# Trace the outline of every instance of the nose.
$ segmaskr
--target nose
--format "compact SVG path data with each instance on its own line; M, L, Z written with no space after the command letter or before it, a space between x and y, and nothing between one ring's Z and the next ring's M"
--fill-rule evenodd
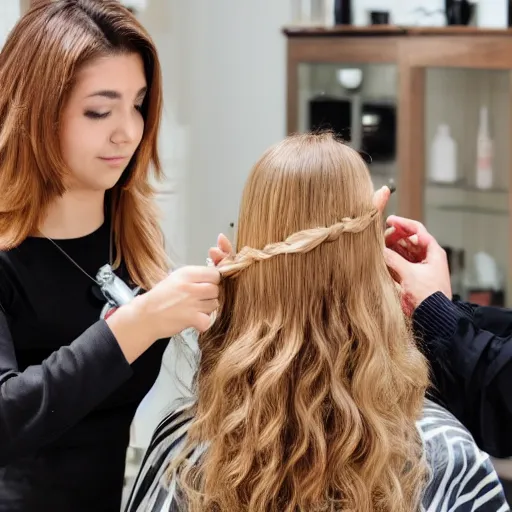
M117 145L122 145L138 143L141 137L143 128L143 124L140 118L136 118L135 116L123 116L119 123L115 128L110 137L111 142Z

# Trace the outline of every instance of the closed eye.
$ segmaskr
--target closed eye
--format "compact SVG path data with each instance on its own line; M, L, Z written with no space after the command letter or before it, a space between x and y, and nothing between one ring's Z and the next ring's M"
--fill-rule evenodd
M103 119L107 118L111 113L112 112L109 112L101 113L90 110L88 110L83 114L87 117L94 120ZM141 105L135 105L135 109L140 113L142 113L143 106Z
M101 113L98 112L87 110L84 115L89 118L92 119L103 119L109 116L111 112Z

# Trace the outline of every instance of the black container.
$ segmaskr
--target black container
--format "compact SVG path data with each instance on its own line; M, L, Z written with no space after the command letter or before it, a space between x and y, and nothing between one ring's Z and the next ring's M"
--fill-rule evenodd
M370 11L369 16L371 25L389 25L390 23L390 13L387 11Z
M466 0L445 0L445 10L447 25L451 26L462 25L468 25L471 21L475 12L475 4Z
M352 25L352 17L351 0L335 0L334 14L335 20L335 25Z

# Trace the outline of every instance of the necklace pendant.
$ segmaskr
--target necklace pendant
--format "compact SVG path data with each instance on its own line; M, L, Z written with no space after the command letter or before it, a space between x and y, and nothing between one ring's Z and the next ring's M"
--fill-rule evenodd
M96 279L102 293L107 301L101 312L100 318L105 320L115 312L120 307L131 302L139 292L140 288L131 289L124 281L115 274L110 264L107 264L100 268L96 276Z

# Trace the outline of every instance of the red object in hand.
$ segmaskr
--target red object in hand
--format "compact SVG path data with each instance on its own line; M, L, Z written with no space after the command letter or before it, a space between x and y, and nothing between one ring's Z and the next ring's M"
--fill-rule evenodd
M419 238L417 233L413 233L406 230L399 226L392 226L385 231L385 243L388 248L393 250L402 256L403 258L412 263L420 263L426 259L426 246L421 243L421 239Z

